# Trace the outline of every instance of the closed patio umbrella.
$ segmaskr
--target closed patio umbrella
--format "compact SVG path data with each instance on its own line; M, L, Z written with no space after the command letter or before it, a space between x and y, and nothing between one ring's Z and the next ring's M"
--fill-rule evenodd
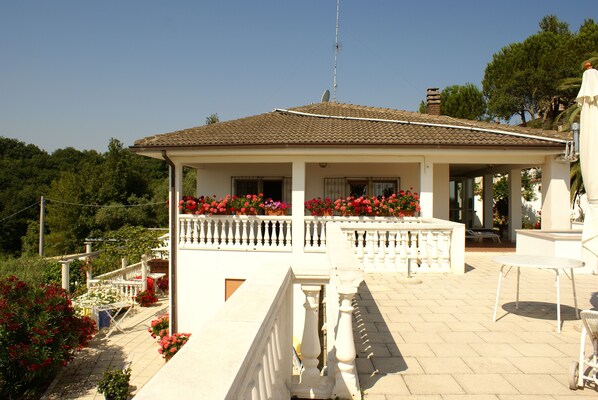
M594 254L598 256L598 71L592 68L591 64L586 63L586 70L583 75L581 89L576 99L582 108L580 120L580 165L584 184L589 205L586 212L582 237L582 245Z

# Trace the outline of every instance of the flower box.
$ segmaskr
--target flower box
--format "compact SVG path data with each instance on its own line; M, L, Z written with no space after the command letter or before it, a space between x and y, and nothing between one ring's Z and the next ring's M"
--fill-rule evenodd
M272 216L282 216L286 215L286 210L280 209L265 209L265 215Z

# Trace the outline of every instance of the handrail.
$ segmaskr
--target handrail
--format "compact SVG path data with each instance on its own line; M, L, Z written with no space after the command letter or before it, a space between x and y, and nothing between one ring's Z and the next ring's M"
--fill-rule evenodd
M249 399L264 398L279 399L290 398L291 377L292 335L292 274L291 267L263 266L232 295L223 307L201 332L193 333L189 341L136 395L136 400L161 399L181 399L196 398L199 392L203 399Z

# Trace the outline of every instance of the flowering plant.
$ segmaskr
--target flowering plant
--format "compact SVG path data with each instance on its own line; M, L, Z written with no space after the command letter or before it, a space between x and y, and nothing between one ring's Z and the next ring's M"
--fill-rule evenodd
M329 198L323 199L319 197L305 202L305 207L310 213L310 214L314 216L323 215L327 213L330 214L334 211L335 207L334 203Z
M274 201L271 199L269 199L264 202L264 209L271 210L286 210L290 208L291 204L285 202L279 201Z
M160 341L163 338L168 335L169 325L169 314L165 314L160 316L156 319L151 322L151 326L148 330L153 338L159 337Z
M163 277L164 278L160 278L157 283L158 288L163 292L167 291L169 288L169 281L167 278Z
M56 284L46 285L30 285L13 276L0 280L0 364L0 391L5 398L30 398L24 392L33 392L51 381L59 369L73 359L76 351L87 345L96 331L95 323L89 317L77 318L66 292Z
M160 347L158 351L166 361L170 360L182 347L188 341L191 334L187 333L176 333L170 336L166 336L161 339L159 343Z
M414 211L418 212L422 209L419 204L419 194L410 190L405 191L401 190L396 196L398 202L398 206L400 210Z
M77 315L81 316L85 315L85 310L97 306L105 305L117 302L122 300L122 294L111 286L98 286L91 288L85 293L72 300L73 307Z
M149 306L155 303L159 300L158 299L154 292L150 290L143 290L145 291L141 291L135 296L135 300L140 306L145 307Z
M378 216L405 216L405 212L416 212L420 211L419 198L417 194L410 191L402 191L397 194L392 194L388 197L380 196L367 197L363 196L356 198L352 196L335 200L334 205L334 209L342 215L352 215L357 216L361 215Z
M239 197L233 196L231 200L231 211L235 212L239 214L256 215L264 208L263 194L261 193L257 195L253 194L248 194L244 196Z

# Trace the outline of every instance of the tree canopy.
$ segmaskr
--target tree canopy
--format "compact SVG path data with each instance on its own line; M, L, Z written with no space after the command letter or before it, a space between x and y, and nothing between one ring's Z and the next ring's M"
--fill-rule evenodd
M554 15L548 15L539 22L540 31L521 42L509 44L493 55L492 61L487 65L482 83L484 95L488 98L488 112L508 121L517 114L523 122L538 119L545 126L550 127L562 109L572 103L576 94L573 90L559 87L564 78L574 77L579 74L579 63L598 48L598 27L592 19L586 20L577 33L572 33L566 23L561 21Z
M484 119L486 112L486 101L481 90L471 83L463 85L455 85L449 86L442 90L441 95L441 114L463 119L478 120Z
M26 144L15 139L0 137L0 184L3 189L0 196L0 255L17 255L23 252L36 252L39 232L40 195L47 199L46 216L46 255L57 255L80 250L83 240L91 235L102 235L126 226L158 227L167 225L167 211L164 205L167 197L167 167L165 162L140 156L130 152L115 138L110 141L107 152L103 154L93 151L80 151L70 147L49 154L34 145Z

